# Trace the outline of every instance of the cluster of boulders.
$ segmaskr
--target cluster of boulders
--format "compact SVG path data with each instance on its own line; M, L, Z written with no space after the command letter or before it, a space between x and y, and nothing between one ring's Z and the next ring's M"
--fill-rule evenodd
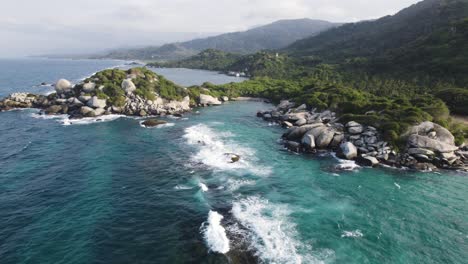
M182 101L167 100L155 94L155 100L148 100L136 94L135 95L136 87L132 80L137 77L135 74L129 74L125 80L121 83L121 87L125 93L125 101L117 105L113 105L108 100L100 98L95 95L99 90L103 90L105 86L97 86L95 82L89 82L73 85L68 80L62 79L55 84L55 93L47 96L24 93L16 93L12 94L0 101L0 111L10 110L16 108L40 108L44 114L68 114L71 118L94 117L110 114L116 114L142 116L157 115L178 115L191 110L190 99L187 95ZM219 100L211 96L202 94L199 99L200 105L205 106L222 104ZM222 97L223 101L227 101L229 99Z
M191 102L189 96L184 97L182 101L167 100L154 93L155 100L150 100L143 98L134 92L138 89L132 80L140 76L134 73L127 75L127 78L122 81L121 87L125 94L125 100L118 105L114 105L107 100L96 96L97 92L101 91L105 88L96 84L99 80L90 81L74 85L67 80L63 79L59 80L55 85L55 93L48 95L37 95L25 93L14 93L0 101L0 111L17 108L37 108L42 109L44 114L68 114L71 118L94 117L111 114L119 114L132 116L169 115L178 115L191 110ZM198 106L208 106L219 105L223 102L230 101L228 97L224 96L219 99L207 94L200 94L198 101ZM157 77L150 82L158 82Z
M428 170L436 168L449 168L466 169L466 160L468 156L468 152L455 146L453 135L446 129L434 123L426 122L412 128L408 136L408 149L402 153L398 153L391 147L389 143L383 140L380 132L374 126L367 126L351 121L344 124L340 123L336 113L329 111L317 112L315 108L311 110L305 105L297 106L292 102L285 100L280 103L276 109L269 111L259 111L256 115L270 122L277 122L288 129L282 136L282 141L287 148L292 151L313 153L319 150L334 150L339 158L354 160L361 166L375 166L381 163L398 167L404 166L422 170Z
M430 122L424 122L411 128L405 136L407 139L407 150L401 157L400 162L407 166L425 170L436 168L454 169L467 170L468 160L468 146L464 145L456 147L454 136L445 128L437 124Z

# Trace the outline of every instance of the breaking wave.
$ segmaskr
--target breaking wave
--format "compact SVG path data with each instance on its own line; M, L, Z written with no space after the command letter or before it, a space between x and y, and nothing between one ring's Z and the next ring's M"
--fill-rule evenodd
M199 146L199 151L191 157L192 161L204 164L213 168L221 170L229 170L234 171L241 170L245 170L254 174L261 175L267 175L271 173L271 169L268 167L263 167L253 163L256 162L255 151L250 148L242 146L228 139L233 135L229 133L219 133L206 125L201 124L186 128L184 137L190 145ZM241 158L236 162L232 161L232 155L237 155Z
M208 216L208 220L202 224L201 228L207 245L212 252L220 253L224 254L230 251L230 243L227 237L225 228L221 225L221 221L223 218L223 216L216 212L210 210Z

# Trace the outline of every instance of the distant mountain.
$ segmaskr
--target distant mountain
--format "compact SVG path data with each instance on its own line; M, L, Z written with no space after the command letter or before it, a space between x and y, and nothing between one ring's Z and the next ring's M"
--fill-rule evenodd
M425 0L409 7L392 16L387 16L377 20L348 24L327 31L315 36L300 40L289 46L285 50L295 57L307 58L321 62L347 64L352 68L362 67L371 72L392 72L400 74L435 74L439 76L448 75L451 79L465 76L468 71L468 13L468 0ZM468 82L468 76L462 79Z
M263 26L258 27L242 32L228 33L212 37L197 39L185 42L169 44L158 47L150 47L138 49L133 49L114 51L100 58L128 59L151 60L173 60L180 59L192 56L206 49L215 49L227 52L246 54L268 49L279 49L287 46L300 39L315 35L321 32L340 25L335 23L320 20L304 19L298 19L294 20L282 20Z

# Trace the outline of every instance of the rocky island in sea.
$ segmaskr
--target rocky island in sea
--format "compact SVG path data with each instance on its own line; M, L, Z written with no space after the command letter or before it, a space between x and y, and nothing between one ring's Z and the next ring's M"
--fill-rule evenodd
M196 101L190 99L187 88L180 86L145 68L133 68L128 70L110 69L99 72L75 85L65 79L61 79L54 85L55 92L48 95L41 95L26 93L13 93L0 102L0 110L4 111L16 108L36 108L41 109L41 113L48 115L65 114L69 115L72 120L85 117L97 117L105 115L116 114L131 116L151 116L178 115L191 110L191 105L213 105L222 104L219 100L209 95L200 94Z

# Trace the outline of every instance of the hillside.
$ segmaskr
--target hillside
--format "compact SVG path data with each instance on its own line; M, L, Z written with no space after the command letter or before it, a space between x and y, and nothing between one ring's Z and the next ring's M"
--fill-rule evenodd
M168 44L160 47L150 47L138 49L115 51L100 57L102 58L125 59L154 60L174 60L189 57L196 54L205 49L216 49L228 52L245 54L267 49L279 49L287 46L300 39L315 35L338 25L330 22L318 20L306 19L298 19L296 20L281 20L267 25L254 28L246 31L240 32L228 33L212 37L198 39L185 42Z
M298 41L285 49L293 56L314 58L322 62L331 63L347 64L353 69L359 68L374 73L386 73L405 74L411 78L415 75L431 75L438 78L456 79L466 72L466 62L468 58L467 23L462 21L468 17L468 0L425 0L409 7L392 16L387 16L374 21L370 21L348 24L330 30L318 35ZM464 77L458 84L465 84L468 79Z

